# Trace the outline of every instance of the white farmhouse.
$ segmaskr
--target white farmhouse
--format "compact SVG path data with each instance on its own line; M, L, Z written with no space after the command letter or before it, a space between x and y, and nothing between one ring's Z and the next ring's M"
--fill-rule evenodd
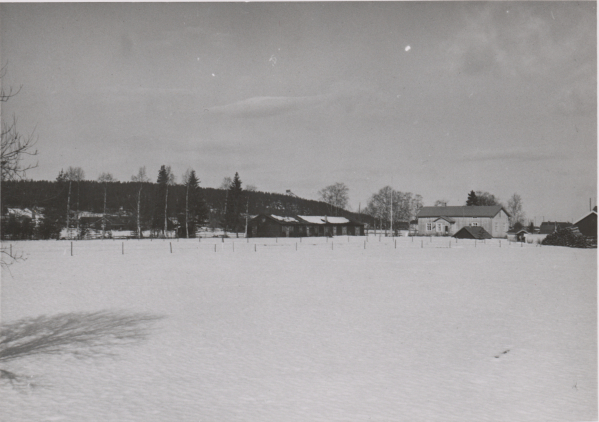
M500 205L493 206L456 206L434 207L423 207L419 212L417 216L418 220L418 231L419 235L430 236L451 236L464 227L483 227L493 238L505 238L509 227L509 215L505 209Z

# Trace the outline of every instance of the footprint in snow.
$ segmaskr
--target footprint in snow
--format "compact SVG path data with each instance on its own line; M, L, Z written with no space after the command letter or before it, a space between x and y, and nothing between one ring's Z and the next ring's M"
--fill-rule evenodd
M495 356L495 358L499 358L502 354L503 355L507 354L510 350L511 349L508 349L499 354Z

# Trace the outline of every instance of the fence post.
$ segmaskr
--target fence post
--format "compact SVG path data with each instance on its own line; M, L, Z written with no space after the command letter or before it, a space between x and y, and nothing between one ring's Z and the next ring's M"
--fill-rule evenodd
M395 248L396 250L397 246L397 240L394 240Z
M475 238L475 248L477 244L477 240Z
M421 240L421 248L423 248L423 240Z
M122 255L124 255L124 242L122 242Z
M172 242L169 242L170 248L170 253L172 253Z
M254 245L255 247L255 253L256 251L256 244Z
M70 244L71 242L71 256L73 256L73 243L71 240Z
M214 247L214 251L217 252L217 247L215 243Z

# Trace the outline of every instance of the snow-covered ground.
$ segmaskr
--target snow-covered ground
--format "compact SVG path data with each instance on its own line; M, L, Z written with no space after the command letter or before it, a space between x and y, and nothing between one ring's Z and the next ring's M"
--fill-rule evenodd
M67 355L32 357L5 363L0 368L29 376L39 387L12 388L6 381L0 384L2 422L41 421L230 421L584 421L597 420L597 251L515 244L496 240L480 242L442 238L371 238L366 243L364 237L284 239L107 240L73 242L73 257L69 241L12 242L13 251L23 251L28 259L2 272L2 317L4 322L41 315L114 309L166 314L146 342L116 350L117 357L79 360Z

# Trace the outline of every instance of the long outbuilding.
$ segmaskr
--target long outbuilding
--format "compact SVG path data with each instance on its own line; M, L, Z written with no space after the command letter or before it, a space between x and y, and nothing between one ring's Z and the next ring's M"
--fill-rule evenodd
M364 235L364 223L359 222L345 217L327 216L307 216L303 215L291 216L281 216L270 214L260 214L248 221L248 237L303 237L326 236L337 236L346 235L359 236Z

